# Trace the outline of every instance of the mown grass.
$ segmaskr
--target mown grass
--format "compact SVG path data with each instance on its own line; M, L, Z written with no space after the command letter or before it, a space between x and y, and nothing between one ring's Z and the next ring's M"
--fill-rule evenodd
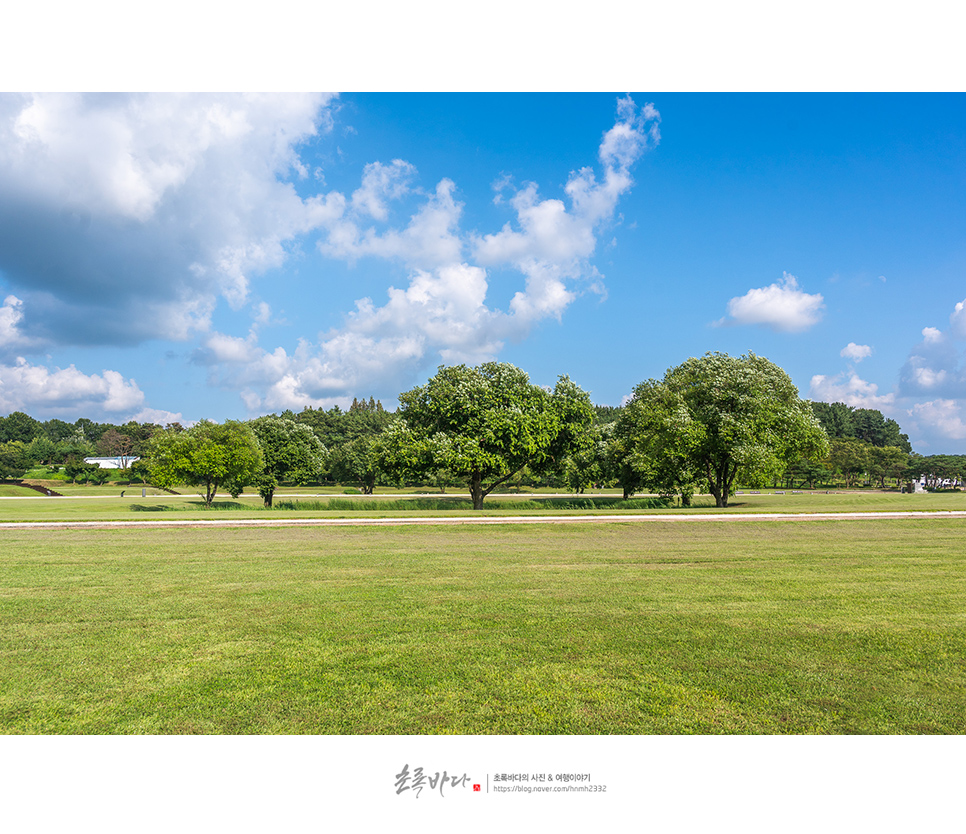
M887 521L550 526L280 529L0 531L0 731L7 733L291 733L352 734L918 733L966 733L966 530L959 520Z
M0 484L0 498L5 497L25 497L38 496L39 494L34 490L14 484Z
M721 513L710 496L695 496L693 508L647 508L655 496L640 496L623 503L618 495L587 495L560 498L542 495L494 495L487 498L482 511L471 510L465 492L408 499L394 494L347 496L277 496L275 510L266 510L258 495L243 495L234 500L224 494L216 500L214 510L231 510L217 517L257 518L328 517L385 517L449 515L486 515L549 514L556 515L636 513L677 515L683 513ZM203 519L213 516L197 494L171 496L148 489L146 498L142 498L140 487L126 489L123 499L114 487L91 494L70 493L66 498L48 498L32 492L33 500L0 500L0 522L145 519L146 515L178 511L178 519ZM737 495L724 512L732 515L753 512L781 513L931 511L966 510L966 493L903 495L892 492L820 492L796 494L764 491L760 494Z

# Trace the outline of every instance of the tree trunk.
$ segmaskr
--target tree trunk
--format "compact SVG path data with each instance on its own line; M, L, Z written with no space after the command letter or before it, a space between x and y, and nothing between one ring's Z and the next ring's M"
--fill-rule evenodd
M471 477L470 484L470 490L473 503L473 510L481 510L483 505L483 500L485 496L482 486L482 477L479 472L475 472Z

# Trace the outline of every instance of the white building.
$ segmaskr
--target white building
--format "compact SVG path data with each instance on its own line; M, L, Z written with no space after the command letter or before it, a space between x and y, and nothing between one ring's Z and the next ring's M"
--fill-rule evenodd
M141 459L139 456L119 456L115 457L90 457L83 459L86 464L96 464L99 468L108 469L124 469L128 468L135 462Z

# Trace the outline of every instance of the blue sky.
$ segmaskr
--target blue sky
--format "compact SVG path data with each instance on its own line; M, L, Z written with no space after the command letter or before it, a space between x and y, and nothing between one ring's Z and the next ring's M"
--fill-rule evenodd
M440 363L500 360L516 363L543 385L567 373L600 403L616 405L641 381L706 350L762 354L787 369L804 397L879 409L898 421L921 453L966 451L966 96L958 94L695 94L638 91L570 94L0 95L0 414L20 409L40 418L164 421L239 418L372 396L394 406L396 394L426 380Z

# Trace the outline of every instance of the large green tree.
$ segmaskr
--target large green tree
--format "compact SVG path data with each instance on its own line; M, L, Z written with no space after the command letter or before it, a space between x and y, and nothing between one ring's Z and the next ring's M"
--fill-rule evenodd
M26 471L32 464L29 445L22 441L14 440L0 444L0 479L19 479L23 477Z
M703 474L703 466L698 453L698 444L703 436L702 426L688 411L682 392L665 382L649 380L636 385L631 399L622 410L613 432L612 447L625 499L639 489L653 490L665 498L680 493L683 506L689 506L697 482Z
M270 415L254 419L249 423L260 445L264 460L264 467L257 481L258 490L267 507L272 507L275 490L281 481L289 481L301 484L320 476L326 464L326 449L309 427L289 419Z
M24 443L28 443L35 437L43 432L43 425L26 413L17 411L11 413L5 417L0 417L0 442L18 441Z
M227 421L223 424L203 421L183 431L171 428L156 433L147 444L152 484L163 489L179 484L198 485L205 487L205 507L210 507L219 487L223 487L233 496L240 494L244 487L256 483L264 468L264 458L256 436L249 425L235 421Z
M665 491L681 491L686 501L689 482L705 481L718 507L726 507L738 475L754 479L783 469L796 458L818 459L827 455L828 438L807 402L800 399L793 382L780 367L751 353L738 358L717 352L690 359L667 372L663 380L641 383L624 411L637 415L627 431L632 441L627 444L625 463L645 481ZM640 400L640 407L632 407L635 400Z
M535 475L553 469L580 445L581 438L593 422L593 408L588 395L567 377L561 377L552 392L531 383L525 372L507 363L487 363L477 367L460 366L442 367L428 383L400 395L399 420L388 427L384 439L384 464L391 473L410 478L446 468L468 485L475 509L481 509L485 496L527 466Z
M330 472L338 483L361 482L363 494L372 495L377 482L383 474L382 461L384 457L383 444L381 436L361 435L338 447L332 454L330 460Z
M831 441L828 460L830 466L845 478L847 488L853 488L862 474L870 470L872 445L856 439L837 439Z

